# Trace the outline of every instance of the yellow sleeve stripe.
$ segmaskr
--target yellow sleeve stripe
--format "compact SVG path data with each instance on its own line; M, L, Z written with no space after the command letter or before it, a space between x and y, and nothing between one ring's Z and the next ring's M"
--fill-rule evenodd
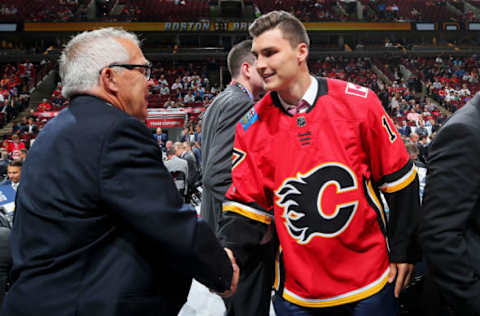
M407 186L415 179L417 171L415 165L413 165L409 172L408 172L401 178L393 182L388 183L384 183L383 185L379 187L382 191L389 193L392 193L401 190Z
M223 212L233 212L256 221L258 221L268 225L272 223L272 215L267 213L250 207L242 204L229 201L231 202L223 202Z

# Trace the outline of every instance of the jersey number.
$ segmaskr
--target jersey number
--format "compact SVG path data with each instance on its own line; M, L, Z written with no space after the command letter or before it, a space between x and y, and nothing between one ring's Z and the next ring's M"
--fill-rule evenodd
M385 129L387 132L390 142L392 143L396 140L397 136L393 131L386 117L384 115L382 118L382 124Z

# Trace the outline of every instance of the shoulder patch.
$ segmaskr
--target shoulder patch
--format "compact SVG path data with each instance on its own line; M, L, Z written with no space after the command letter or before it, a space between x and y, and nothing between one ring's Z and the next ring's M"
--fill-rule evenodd
M353 95L356 96L364 98L367 98L368 94L368 88L348 82L346 87L345 94Z
M258 115L254 108L253 107L241 118L240 123L241 123L244 130L245 131L256 121L259 119Z

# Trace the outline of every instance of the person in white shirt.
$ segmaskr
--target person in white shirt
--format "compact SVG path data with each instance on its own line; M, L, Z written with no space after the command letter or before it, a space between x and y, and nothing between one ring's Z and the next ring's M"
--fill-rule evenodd
M172 91L178 89L183 89L183 86L181 82L180 83L180 78L177 78L175 82L172 85L171 89Z
M471 95L471 91L470 91L465 83L462 86L462 88L459 93L460 93L461 96L469 96Z
M190 104L194 102L195 102L195 96L193 95L191 90L188 90L188 93L184 96L184 100L185 104Z
M161 74L159 80L158 79L159 84L165 84L168 88L168 82L165 78L163 74Z
M166 95L170 94L170 88L169 90L168 85L162 83L161 85L160 92L161 95Z

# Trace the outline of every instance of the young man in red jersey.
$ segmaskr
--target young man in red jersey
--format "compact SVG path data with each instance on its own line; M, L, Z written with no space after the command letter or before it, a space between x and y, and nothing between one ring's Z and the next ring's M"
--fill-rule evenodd
M275 230L280 242L276 265L274 308L277 315L349 315L360 316L373 315L392 316L398 312L395 298L408 283L418 254L413 251L417 211L419 206L418 183L415 166L410 159L400 136L373 91L348 82L311 76L308 69L309 39L302 23L288 12L274 11L260 17L249 27L253 40L252 51L257 57L257 70L264 80L265 89L269 91L242 119L237 126L233 157L232 184L227 194L228 201L223 204L224 216L219 229L225 240L225 246L232 249L240 265L253 255L249 249L254 244L263 244ZM389 203L390 213L388 219L380 199L380 190L384 193Z

